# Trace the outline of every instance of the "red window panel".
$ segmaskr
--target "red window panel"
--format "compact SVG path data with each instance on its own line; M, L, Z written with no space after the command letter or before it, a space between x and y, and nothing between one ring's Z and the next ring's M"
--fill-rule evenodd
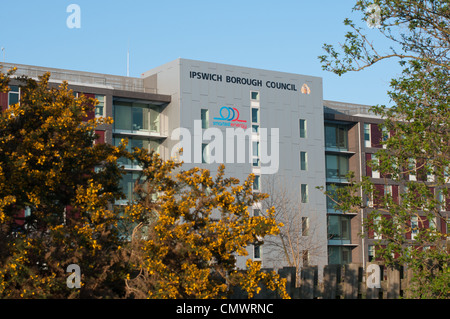
M425 216L419 216L418 221L419 229L428 229L429 227L429 221L427 217Z
M376 184L374 186L373 203L375 208L379 208L383 202L382 199L384 196L384 185Z
M24 226L25 222L25 210L23 209L21 209L15 216L14 222L15 224L20 226Z
M97 144L105 144L105 131L103 130L97 130L96 129L95 134L99 136L98 137L95 141L94 143Z
M3 111L7 109L8 107L8 93L0 92L0 110Z
M381 130L378 126L377 124L371 124L371 135L372 147L379 148L383 147L382 146L381 144L382 140L382 134Z
M69 206L66 206L66 219L68 223L72 220L75 220L80 218L80 215L79 211L71 206L67 205Z
M408 241L409 240L412 238L411 223L411 220L408 220L407 223L407 227L408 231L406 232L405 237Z
M86 116L85 121L88 121L95 118L95 109L91 109L93 110L88 111ZM85 97L95 99L95 94L84 93L80 93L80 95L84 95Z
M399 186L397 185L392 185L392 196L394 203L399 204Z

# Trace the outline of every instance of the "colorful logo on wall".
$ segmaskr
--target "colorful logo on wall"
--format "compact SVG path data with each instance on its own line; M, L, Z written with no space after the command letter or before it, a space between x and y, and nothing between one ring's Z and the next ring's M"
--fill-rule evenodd
M213 123L213 125L221 126L238 127L245 129L247 128L247 121L243 120L240 120L240 114L237 108L232 107L222 106L220 109L219 113L220 117L215 117Z
M311 91L307 84L306 83L304 84L303 85L301 89L301 93L304 94L308 94L308 96L311 92Z

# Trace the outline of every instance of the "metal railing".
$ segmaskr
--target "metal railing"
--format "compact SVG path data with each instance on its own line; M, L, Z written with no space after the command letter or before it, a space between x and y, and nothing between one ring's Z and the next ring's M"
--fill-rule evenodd
M150 93L156 94L158 89L152 88L144 87L143 79L121 76L99 74L86 72L57 69L8 63L0 64L0 71L5 73L6 71L14 67L18 68L14 74L15 77L23 76L27 76L31 78L37 79L45 73L50 71L50 81L57 81L59 82L66 81L70 84L75 84L93 86L99 86L107 88L137 92Z

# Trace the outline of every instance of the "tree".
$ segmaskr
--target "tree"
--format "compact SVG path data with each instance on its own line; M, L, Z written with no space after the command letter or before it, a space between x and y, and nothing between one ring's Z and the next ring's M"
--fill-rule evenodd
M181 164L173 161L163 161L158 154L136 149L134 155L143 168L142 174L136 183L136 202L126 208L125 213L136 225L131 234L131 242L129 249L130 262L135 268L135 272L129 274L126 282L128 295L137 298L224 298L232 292L233 287L240 287L251 297L261 289L259 284L264 284L269 288L277 291L283 297L288 297L284 288L285 280L281 280L275 272L262 272L258 262L247 260L247 270L236 270L236 257L247 255L246 247L253 244L261 244L265 236L277 234L281 225L275 222L273 208L267 212L267 216L251 217L248 208L268 195L252 192L253 175L249 177L241 186L236 178L225 178L223 164L219 169L217 175L214 179L208 170L196 168L186 171L179 171Z
M395 180L401 195L397 197L390 192L380 190L367 178L352 182L348 188L336 190L337 205L342 212L365 207L363 199L373 197L374 209L365 221L366 232L376 233L380 239L376 253L388 266L395 267L406 265L414 274L413 283L409 292L411 297L434 298L449 298L450 266L449 249L446 243L448 224L446 201L448 195L450 158L449 141L450 136L449 115L450 97L449 65L450 35L450 9L448 1L375 1L381 15L378 31L399 48L390 48L390 52L382 54L363 33L363 29L348 19L343 22L355 31L347 33L345 43L341 46L342 52L337 52L331 44L323 47L328 54L320 57L324 69L340 75L350 71L360 71L383 60L395 57L399 58L404 71L400 77L391 81L391 89L388 93L393 104L390 108L384 105L372 107L372 111L384 119L381 129L384 133L383 143L386 147L377 153L377 161L370 164L385 178ZM367 1L358 1L354 10L363 12L363 22L374 14L374 10L365 11L371 3Z
M262 283L285 298L284 281L275 273L262 271L258 262L247 261L247 270L236 270L236 256L246 256L246 246L261 242L265 236L277 233L280 225L273 219L273 208L266 217L249 217L248 207L267 195L252 193L252 176L241 186L235 178L224 178L224 166L213 180L208 170L193 169L185 172L175 172L182 165L171 161L164 161L156 154L143 149L134 149L133 153L126 152L126 140L117 147L96 142L95 128L100 124L112 123L112 119L90 117L97 101L83 96L75 97L65 81L58 87L50 87L48 72L37 81L25 77L17 79L20 84L20 102L0 112L0 297L5 298L207 298L227 297L234 287L240 287L251 297L260 290ZM124 198L119 185L124 170L118 164L119 157L125 157L139 162L144 168L136 185L135 199L127 206L114 206L115 200ZM77 264L81 271L81 289L70 289L67 284L67 266ZM6 74L0 73L0 90L7 92L13 71Z
M302 206L299 198L292 193L292 191L285 187L286 183L274 176L268 176L265 183L263 183L262 188L268 195L261 203L261 214L273 207L275 212L274 217L277 222L284 225L277 236L270 236L265 240L264 249L268 252L265 256L269 263L278 266L285 265L296 268L296 282L300 282L301 268L309 265L310 260L324 255L324 247L318 242L316 237L319 232L317 230L318 224L314 217L309 216L302 210Z
M107 118L88 118L88 114L93 112L97 102L84 96L76 98L65 82L55 89L49 86L49 72L37 81L24 77L18 79L21 93L20 102L1 112L0 117L0 296L7 298L37 298L98 297L117 296L121 294L119 285L120 271L112 272L120 263L114 261L114 252L118 250L121 241L115 226L118 220L117 214L107 208L109 204L122 196L119 186L122 170L117 164L117 158L124 154L123 149L106 144L94 143L97 137L94 133L97 125L112 122ZM77 264L82 268L82 290L69 290L66 285L66 267L70 264ZM0 75L2 91L7 91L12 72Z

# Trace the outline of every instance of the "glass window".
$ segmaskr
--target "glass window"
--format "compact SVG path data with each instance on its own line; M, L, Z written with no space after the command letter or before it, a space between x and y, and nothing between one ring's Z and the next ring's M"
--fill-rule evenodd
M159 132L160 128L160 112L159 107L150 104L115 101L114 106L114 124L115 129L133 131L144 131Z
M255 124L252 124L252 133L258 133L259 131L259 125Z
M259 109L257 108L252 108L252 123L259 123L260 119L259 118Z
M309 265L309 251L307 250L303 250L302 253L302 262L304 267L310 266Z
M347 156L335 155L331 155L327 154L326 157L326 177L329 178L335 178L340 179L345 178L348 173L349 169L349 161Z
M204 143L202 145L202 163L209 163L209 155L208 144Z
M150 131L153 132L160 132L160 112L159 108L151 108L149 109L150 117Z
M335 207L339 202L337 191L339 188L343 188L346 186L342 185L332 185L328 184L326 185L327 197L327 210L335 211Z
M256 217L260 216L261 212L261 210L257 208L254 208L253 211L253 216Z
M351 249L350 247L338 246L329 246L328 249L328 263L331 264L347 264L351 263Z
M328 215L328 239L333 240L350 240L350 222L351 220L349 216L335 215Z
M259 152L259 142L255 141L253 141L252 144L252 154L253 166L258 166L260 165Z
M115 104L114 107L114 121L115 129L124 130L130 130L132 129L131 124L131 103L126 103L128 104L122 103L124 104Z
M302 236L308 236L309 234L309 218L307 217L302 217Z
M251 100L258 101L259 101L259 92L255 91L251 91Z
M412 216L411 219L411 239L415 239L415 238L417 235L419 230L419 226L418 217L416 216Z
M10 86L10 90L8 93L8 105L13 105L19 103L19 88L20 87L12 85L14 86Z
M370 124L366 123L364 123L364 136L365 146L367 147L371 147L371 139L370 128Z
M300 152L300 169L306 171L307 169L307 153L305 152Z
M105 100L105 96L103 95L95 95L95 98L100 102L96 105L95 114L98 117L103 117L104 115Z
M301 184L301 202L304 203L308 203L308 185L306 184Z
M300 137L301 138L306 138L306 120L302 119L299 120Z
M335 124L325 123L325 144L327 148L335 148L344 150L348 150L348 127L344 125L339 124Z
M201 109L201 113L202 129L207 129L209 126L209 110L207 109Z
M159 150L160 142L136 137L128 137L128 143L126 147L127 152L132 152L133 148L142 148L148 150L149 152L152 150L159 152ZM137 163L133 162L129 159L125 158L120 158L119 157L118 162L123 165L137 165ZM121 140L126 138L124 138L115 136L114 139L114 144L115 146L119 146L121 142Z
M261 257L261 246L259 245L255 245L254 248L254 258L256 259L260 259Z
M120 187L122 191L125 195L128 201L135 199L134 191L134 187L135 183L139 176L139 174L137 173L126 173L122 178L120 183Z
M373 245L369 245L368 248L368 261L371 262L375 260L375 246Z
M260 189L260 177L259 175L255 175L253 183L253 190L259 191Z

